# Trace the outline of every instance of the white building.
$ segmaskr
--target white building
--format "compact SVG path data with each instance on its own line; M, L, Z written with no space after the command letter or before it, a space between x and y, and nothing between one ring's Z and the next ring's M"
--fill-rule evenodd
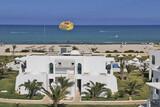
M15 89L18 93L22 94L26 94L27 92L24 87L19 87L19 85L30 80L32 80L31 81L35 79L40 82L43 82L43 87L48 90L49 85L53 82L57 80L57 78L63 76L69 78L70 80L75 82L74 86L70 88L71 92L68 96L69 97L74 98L76 94L77 91L81 92L85 91L83 85L90 81L97 82L105 83L108 89L109 87L113 93L118 91L117 90L117 80L115 76L113 75L112 66L111 66L113 61L114 63L114 58L107 58L104 56L91 56L93 55L87 56L82 55L77 51L71 51L71 53L70 54L66 54L59 56L40 56L36 55L23 57L21 62L20 65L19 73L16 79L16 85Z
M151 51L150 54L150 73L149 78L150 78L152 82L147 83L147 85L149 85L151 89L149 105L149 107L160 107L160 51Z

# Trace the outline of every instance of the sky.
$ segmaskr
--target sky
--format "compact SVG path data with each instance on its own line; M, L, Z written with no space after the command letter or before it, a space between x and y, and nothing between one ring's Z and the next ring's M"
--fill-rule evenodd
M0 3L0 24L33 25L56 25L60 23L61 21L65 20L69 20L73 22L77 25L160 25L160 0L1 0Z

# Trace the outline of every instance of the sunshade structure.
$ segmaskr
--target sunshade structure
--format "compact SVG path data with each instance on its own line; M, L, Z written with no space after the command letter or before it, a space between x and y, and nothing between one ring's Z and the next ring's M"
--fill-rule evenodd
M142 58L142 56L140 55L135 56L138 58Z
M133 60L133 61L138 62L139 60L139 59L135 57Z

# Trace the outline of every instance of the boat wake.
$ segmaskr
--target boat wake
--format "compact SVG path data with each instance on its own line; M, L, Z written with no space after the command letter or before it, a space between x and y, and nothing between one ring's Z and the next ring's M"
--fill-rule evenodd
M10 34L25 34L29 32L27 32L10 32Z
M119 38L119 35L116 34L114 37L117 38Z
M108 32L110 31L106 31L100 30L99 32L103 33L104 32Z

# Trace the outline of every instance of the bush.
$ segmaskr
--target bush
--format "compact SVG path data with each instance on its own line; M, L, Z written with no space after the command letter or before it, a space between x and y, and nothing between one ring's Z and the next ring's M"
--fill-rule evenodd
M22 52L29 52L29 50L25 49L23 50L20 51Z
M109 89L107 89L107 98L111 98L112 94L111 90Z
M105 53L121 53L117 50L113 50L113 51L106 50Z
M72 50L79 50L78 47L74 46L73 45Z
M111 57L111 54L107 54L106 57Z
M10 48L6 48L5 51L6 52L10 52Z
M121 88L118 92L118 96L122 98L123 96L124 98L125 93L126 92L122 89Z
M113 96L114 99L117 100L119 96L119 93L117 91Z
M105 53L111 53L111 51L106 50Z
M133 50L126 50L128 51L124 51L124 53L135 53L135 51Z
M139 53L144 53L144 51L140 51Z
M38 52L43 53L47 51L43 50L32 50L32 52Z
M114 50L113 53L121 53L117 50Z

